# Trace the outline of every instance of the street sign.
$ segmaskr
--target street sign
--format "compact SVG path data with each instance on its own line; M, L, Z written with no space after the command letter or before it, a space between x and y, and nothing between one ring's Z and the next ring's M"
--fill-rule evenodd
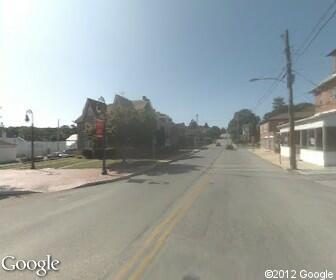
M104 121L99 119L97 119L96 122L96 137L101 138L103 138L104 130Z

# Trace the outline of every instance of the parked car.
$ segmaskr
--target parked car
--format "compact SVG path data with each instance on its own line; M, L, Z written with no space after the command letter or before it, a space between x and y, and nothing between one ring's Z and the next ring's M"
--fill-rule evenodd
M67 150L63 150L63 154L74 155L75 154L77 150L75 149L65 149Z
M220 142L216 142L216 146L221 146L221 143Z
M228 150L235 150L234 146L231 144L226 144L225 149Z

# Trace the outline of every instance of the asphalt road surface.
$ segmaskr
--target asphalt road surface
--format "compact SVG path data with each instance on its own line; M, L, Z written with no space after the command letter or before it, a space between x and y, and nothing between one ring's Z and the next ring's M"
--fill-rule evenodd
M0 258L13 255L18 260L44 260L47 254L61 261L58 272L50 271L44 279L148 279L152 280L243 279L265 279L265 270L288 270L288 276L281 279L305 279L302 271L319 272L327 270L336 274L336 188L324 186L309 180L305 176L292 174L266 162L246 150L226 151L223 146L212 146L187 158L125 181L51 194L41 194L0 199ZM39 279L33 271L6 272L0 266L0 279ZM7 266L16 262L7 259Z

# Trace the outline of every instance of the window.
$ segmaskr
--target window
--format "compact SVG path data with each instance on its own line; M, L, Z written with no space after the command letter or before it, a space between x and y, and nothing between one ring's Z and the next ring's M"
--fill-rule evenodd
M302 141L301 144L302 142L302 147L307 147L307 130L303 130L302 133Z
M321 150L323 149L322 131L322 128L317 128L316 131L316 149Z
M315 137L315 130L313 129L311 129L307 131L308 137L308 147L315 147L316 142Z
M329 151L335 151L336 149L336 127L326 127L326 150Z
M280 136L280 141L282 142L280 142L282 146L288 146L289 139L288 138L288 132L284 132L286 133L282 133Z

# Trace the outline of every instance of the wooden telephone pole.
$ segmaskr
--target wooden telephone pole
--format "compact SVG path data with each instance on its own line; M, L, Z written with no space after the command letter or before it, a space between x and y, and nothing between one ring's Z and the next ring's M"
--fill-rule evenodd
M297 168L296 161L296 155L295 126L294 121L293 100L293 90L294 76L292 72L292 68L291 53L289 41L289 34L287 29L284 36L285 42L285 51L287 63L287 86L289 93L288 111L289 117L289 123L290 127L289 132L289 136L290 158L290 169L295 169Z

